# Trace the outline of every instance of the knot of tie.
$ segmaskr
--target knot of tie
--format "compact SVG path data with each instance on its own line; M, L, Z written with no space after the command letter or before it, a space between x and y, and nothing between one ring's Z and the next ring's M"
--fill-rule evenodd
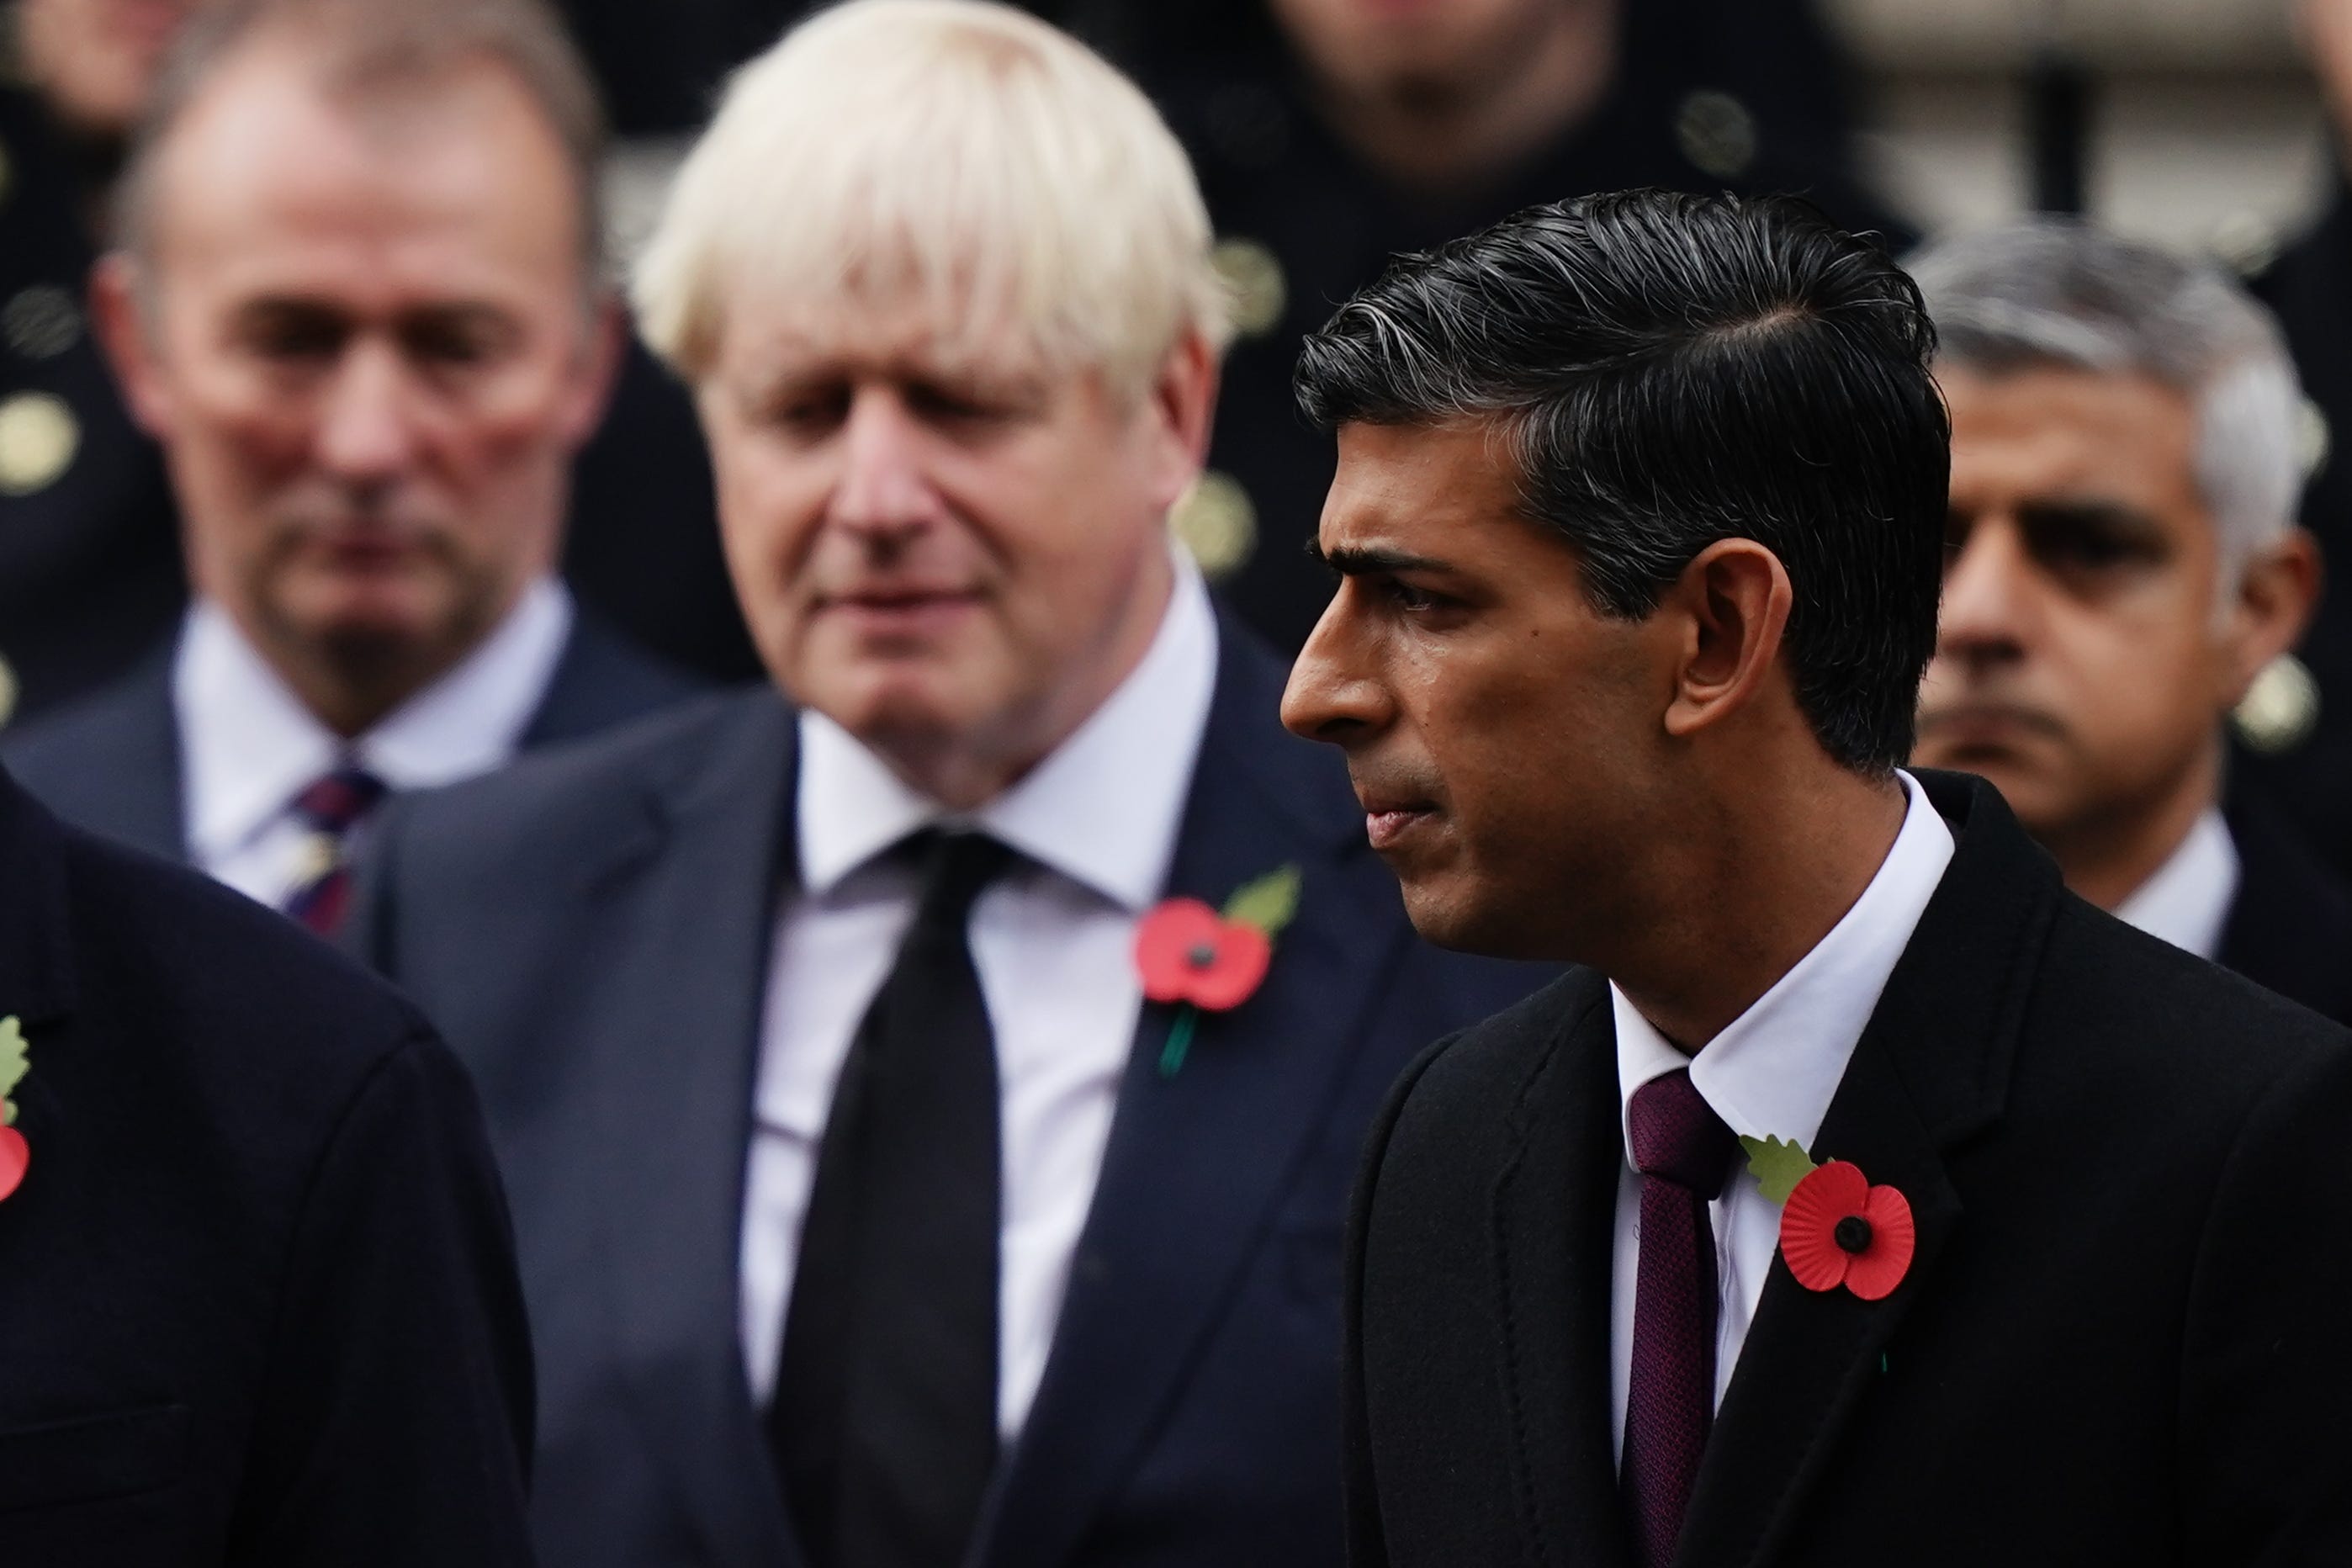
M378 804L388 790L383 781L356 765L345 764L314 781L296 796L292 807L314 831L340 837Z
M1710 1201L1721 1194L1738 1148L1737 1139L1691 1082L1688 1069L1677 1069L1647 1081L1633 1092L1628 1107L1628 1123L1633 1164L1643 1174L1668 1181Z
M916 923L917 929L929 931L951 930L960 935L979 896L1005 868L1013 853L998 840L983 833L963 830L930 829L910 838L905 847L922 868L922 890Z

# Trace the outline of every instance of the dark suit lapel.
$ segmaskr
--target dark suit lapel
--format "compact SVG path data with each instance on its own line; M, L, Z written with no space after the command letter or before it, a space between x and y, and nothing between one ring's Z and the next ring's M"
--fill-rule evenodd
M12 1092L20 1114L16 1126L37 1152L55 1133L68 1131L71 1110L65 1100L51 1090L52 1076L40 1070L47 1051L57 1048L60 1038L47 1028L72 1012L75 992L65 846L54 817L0 770L0 1017L16 1016L27 1037L31 1070ZM71 1049L69 1032L63 1035L64 1048Z
M576 608L572 629L547 688L519 743L527 750L582 737L694 695L698 683L634 648L582 605Z
M1917 1229L1916 1254L1903 1282L1884 1300L1865 1303L1842 1289L1817 1294L1800 1287L1777 1256L1713 1430L1675 1562L1682 1568L1727 1568L1773 1562L1801 1508L1836 1458L1841 1439L1880 1370L1881 1359L1912 1302L1936 1288L1936 1260L1963 1216L1944 1155L1999 1118L2021 1011L2061 891L2056 872L1987 785L1953 775L1919 775L1956 835L1956 854L1894 973L1842 1080L1811 1153L1854 1163L1873 1184L1896 1186L1911 1203Z
M75 825L160 858L184 863L189 858L183 801L183 755L171 687L176 639L154 653L120 681L53 721L71 728L53 730L27 763L26 777L59 814ZM47 760L50 751L68 767L52 768Z
M1579 971L1574 999L1564 1011L1562 1033L1514 1116L1512 1154L1496 1179L1493 1215L1496 1298L1506 1305L1499 1327L1508 1386L1515 1392L1544 1391L1502 1413L1518 1427L1517 1489L1533 1513L1527 1539L1554 1544L1549 1562L1568 1568L1611 1568L1632 1561L1618 1499L1611 1418L1612 1282L1616 1202L1623 1150L1613 1027L1605 983L1597 974Z
M795 730L790 710L770 692L743 698L740 719L698 763L649 792L638 827L618 834L609 854L582 868L620 962L610 973L583 976L612 1006L593 1024L591 1074L599 1098L587 1147L570 1162L597 1185L623 1363L653 1438L714 1563L767 1567L793 1557L740 1359L739 1278L742 1190L774 904L789 866Z
M1318 1132L1393 950L1411 937L1402 920L1381 921L1365 892L1386 893L1385 872L1354 854L1356 805L1336 772L1278 727L1282 669L1269 657L1228 626L1221 628L1220 675L1167 891L1220 905L1241 885L1291 863L1305 873L1301 901L1260 991L1232 1014L1204 1016L1180 1072L1169 1079L1159 1070L1171 1010L1145 1005L1101 1173L1038 1398L996 1498L982 1561L1005 1568L1054 1568L1066 1557L1137 1459L1234 1290L1306 1145Z

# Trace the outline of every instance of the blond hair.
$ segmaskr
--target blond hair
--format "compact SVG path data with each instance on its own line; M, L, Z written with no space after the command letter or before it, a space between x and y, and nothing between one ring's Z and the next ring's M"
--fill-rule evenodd
M1225 336L1225 298L1210 262L1211 226L1188 160L1155 110L1132 83L1077 42L1024 13L984 0L850 0L803 23L733 76L713 123L686 161L635 276L632 295L647 343L691 380L708 373L731 291L761 289L818 314L845 301L916 298L979 348L987 333L1016 328L1050 367L1099 372L1116 389L1139 391L1176 344L1195 332L1220 347Z

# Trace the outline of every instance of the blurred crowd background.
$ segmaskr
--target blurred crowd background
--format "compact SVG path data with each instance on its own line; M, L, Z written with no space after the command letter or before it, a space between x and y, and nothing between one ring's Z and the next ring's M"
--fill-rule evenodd
M2352 409L2352 216L2344 212L2339 146L2352 120L2352 5L2344 0L1040 0L1030 7L1093 43L1142 82L1191 150L1210 205L1240 330L1228 365L1209 472L1173 520L1177 532L1233 605L1280 647L1299 645L1328 590L1305 552L1332 458L1291 410L1288 378L1297 340L1390 255L1465 232L1528 203L1625 185L1803 191L1851 228L1877 230L1894 249L2032 210L2086 213L2116 231L2221 258L2280 313L2309 396L2302 440L2313 477L2305 517L2331 557L2352 556L2352 460L2329 461L2331 425ZM20 719L119 678L172 636L185 601L173 505L159 460L127 416L84 317L87 270L108 241L108 189L164 45L204 0L11 0L0 20L0 712ZM724 681L759 673L727 588L700 438L687 397L648 354L633 348L602 431L580 456L563 567L573 592L602 621L674 665ZM808 9L789 0L568 0L560 7L599 79L613 135L604 212L614 267L625 268L726 74ZM2239 717L2242 760L2334 862L2352 868L2352 815L2337 800L2352 770L2352 595L2330 594L2300 652L2259 680Z

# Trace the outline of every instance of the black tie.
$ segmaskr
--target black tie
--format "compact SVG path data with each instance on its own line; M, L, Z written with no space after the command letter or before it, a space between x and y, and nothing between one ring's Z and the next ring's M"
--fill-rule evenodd
M1001 1103L993 1040L966 936L973 900L1010 858L1003 846L981 835L925 833L907 846L924 858L923 890L913 923L847 1054L821 1145L784 1331L769 1430L787 1507L814 1568L951 1568L964 1559L997 1458Z

